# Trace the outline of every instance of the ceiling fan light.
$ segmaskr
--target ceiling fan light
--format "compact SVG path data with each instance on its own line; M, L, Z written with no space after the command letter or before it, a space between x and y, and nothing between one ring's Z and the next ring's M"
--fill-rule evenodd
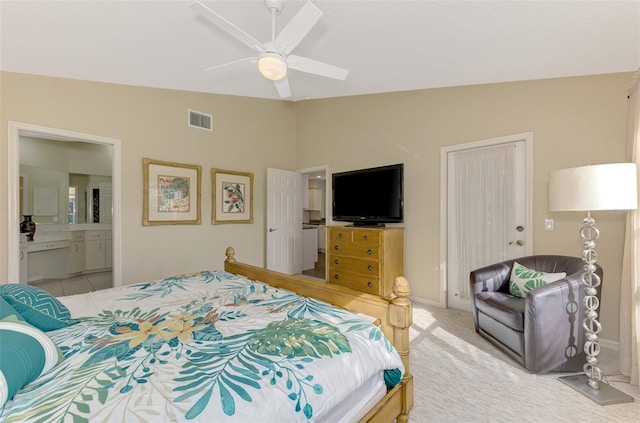
M261 74L266 78L270 80L277 81L282 79L286 76L287 72L287 66L282 56L275 53L264 53L260 58L258 62L258 68Z

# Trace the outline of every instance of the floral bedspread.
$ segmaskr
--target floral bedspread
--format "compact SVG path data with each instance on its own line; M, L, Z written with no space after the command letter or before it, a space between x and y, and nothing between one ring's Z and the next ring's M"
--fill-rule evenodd
M157 281L62 298L74 317L84 316L79 324L47 333L61 349L65 358L57 367L20 391L0 412L1 422L85 422L90 421L129 422L197 421L204 422L287 422L312 421L321 416L373 375L383 376L384 370L402 369L401 359L380 330L359 316L327 304L220 271L206 271Z

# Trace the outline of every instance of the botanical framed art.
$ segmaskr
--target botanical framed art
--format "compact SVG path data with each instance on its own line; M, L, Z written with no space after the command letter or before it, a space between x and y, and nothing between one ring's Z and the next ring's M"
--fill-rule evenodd
M253 173L247 173L223 170L219 169L212 169L212 195L213 199L212 206L212 224L237 223L253 223Z
M201 224L201 166L161 161L143 158L143 179L144 183L143 196L143 226L156 225Z

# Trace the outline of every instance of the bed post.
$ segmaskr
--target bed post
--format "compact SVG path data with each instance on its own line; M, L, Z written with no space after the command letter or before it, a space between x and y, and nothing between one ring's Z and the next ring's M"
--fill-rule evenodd
M225 253L226 257L224 265L225 271L230 272L229 265L236 262L236 259L234 258L235 254L235 251L233 247L227 247Z
M390 315L390 322L393 326L394 339L393 342L403 362L405 371L401 382L404 386L403 410L401 415L397 417L397 423L408 423L409 413L413 405L413 382L409 364L409 328L412 323L412 302L407 298L410 293L410 289L409 282L403 276L398 276L395 280L393 286L393 292L395 297L391 302L389 311Z

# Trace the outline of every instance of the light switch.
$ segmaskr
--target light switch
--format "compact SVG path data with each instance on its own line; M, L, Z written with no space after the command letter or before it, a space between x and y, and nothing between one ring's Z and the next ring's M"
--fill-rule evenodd
M545 219L544 223L544 227L545 231L553 231L554 229L554 220L552 219Z

